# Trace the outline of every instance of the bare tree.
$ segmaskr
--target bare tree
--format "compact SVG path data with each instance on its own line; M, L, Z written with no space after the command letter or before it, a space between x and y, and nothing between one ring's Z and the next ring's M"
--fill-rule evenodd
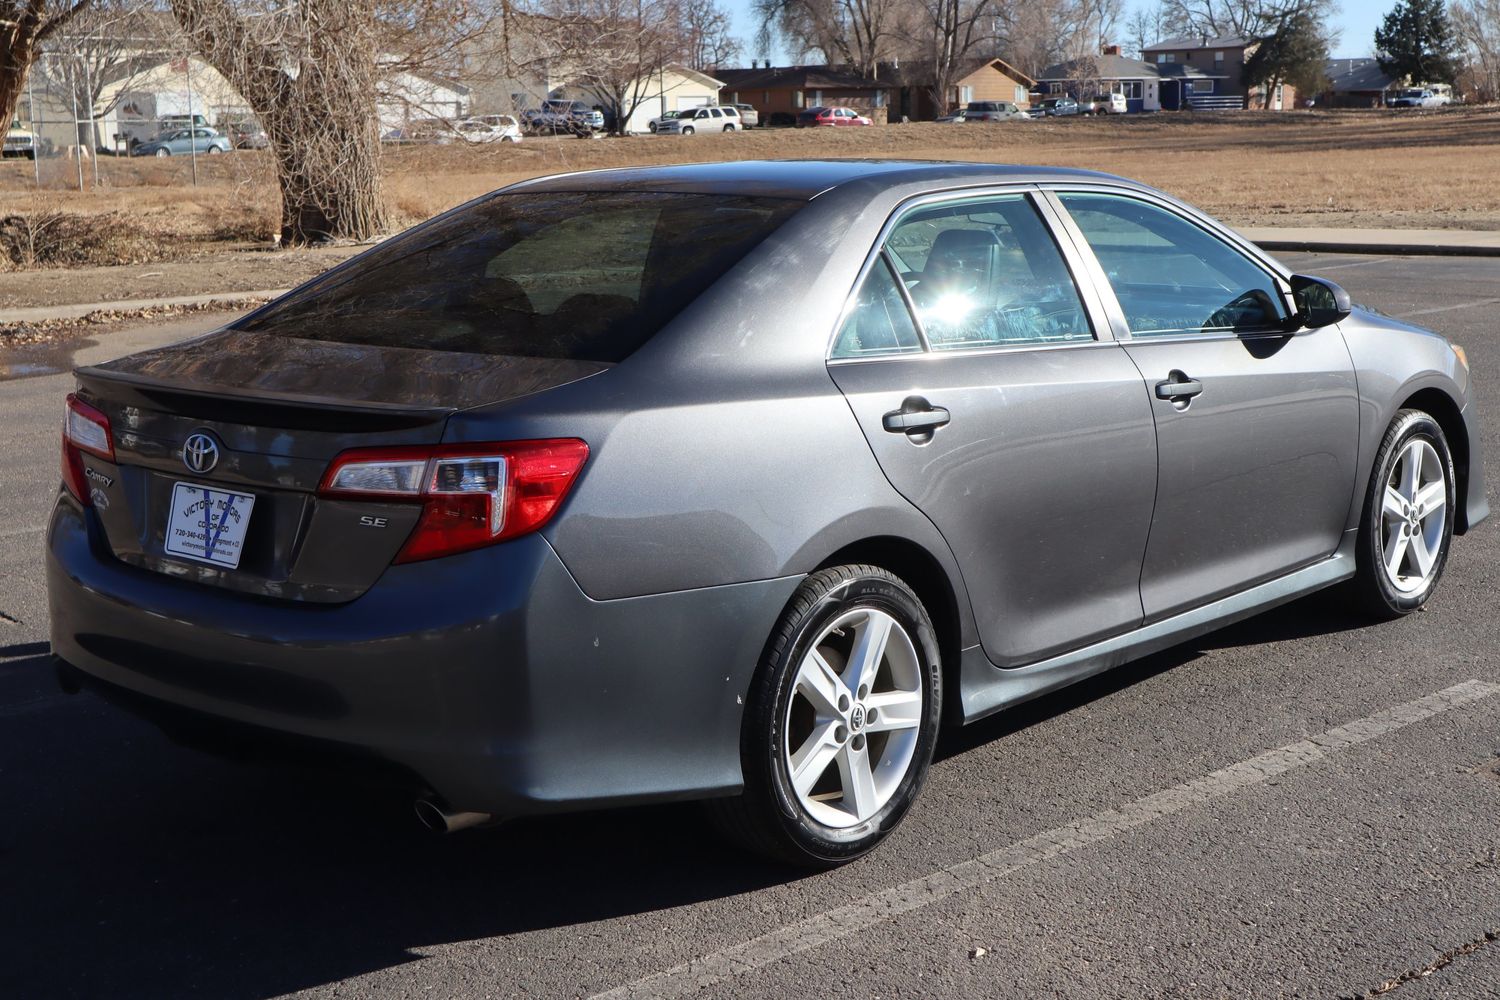
M1072 72L1067 73L1076 88L1097 77L1097 58L1105 44L1110 43L1119 29L1124 0L1025 0L999 8L1003 32L1002 49L1010 62L1033 77L1040 76L1046 68L1059 64L1067 64Z
M24 86L26 77L36 60L42 43L89 7L90 0L0 0L0 118L7 126L14 117Z
M97 147L101 145L97 126L132 88L132 82L161 62L165 55L182 51L183 41L170 20L143 9L133 0L95 0L94 5L81 11L65 28L55 33L44 46L46 56L37 67L48 89L65 97L80 113L76 137L79 145Z
M1326 23L1337 8L1337 0L1161 0L1168 29L1182 35L1234 36L1254 38L1273 32L1277 26L1301 14Z
M939 113L946 111L954 89L965 63L975 54L992 45L996 11L993 0L919 0L919 32L925 43L927 57L931 66L931 95Z
M275 158L282 202L281 235L283 245L370 237L382 230L386 218L380 195L378 128L376 106L378 28L374 0L297 0L282 7L273 0L169 0L177 21L205 58L244 96L259 118Z
M561 68L561 77L584 92L614 116L616 133L624 133L631 115L657 87L664 68L685 58L681 13L676 0L539 0L538 5L525 13L529 43L551 72Z
M903 16L906 0L755 0L754 8L762 23L760 49L768 48L771 35L777 35L792 49L804 55L814 53L830 64L846 65L868 78L877 76L879 63L894 52L898 44L897 27Z
M730 33L730 19L725 9L713 0L679 0L678 9L684 62L694 69L707 72L721 66L732 64L739 57L742 47L740 41Z
M1167 18L1163 0L1158 0L1153 5L1137 7L1125 24L1125 36L1137 58L1145 59L1144 51L1146 47L1162 39Z
M1492 101L1500 99L1500 0L1456 0L1450 11L1456 35L1465 49L1466 67L1461 78L1481 101Z

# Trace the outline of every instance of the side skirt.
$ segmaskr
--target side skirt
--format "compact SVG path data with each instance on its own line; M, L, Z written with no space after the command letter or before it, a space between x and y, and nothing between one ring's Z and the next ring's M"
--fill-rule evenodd
M963 723L967 723L1252 616L1352 577L1356 571L1353 547L1355 532L1347 532L1339 551L1323 561L1196 609L1068 653L1024 667L1005 669L995 667L977 645L963 651L960 672Z

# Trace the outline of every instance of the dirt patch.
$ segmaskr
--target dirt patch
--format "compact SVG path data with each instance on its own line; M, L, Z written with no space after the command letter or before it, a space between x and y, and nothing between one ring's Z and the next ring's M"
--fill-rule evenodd
M1377 111L1247 112L1212 115L1185 113L966 125L906 124L850 130L759 130L729 135L530 139L515 145L410 147L388 150L383 166L389 208L398 227L426 218L507 183L564 171L746 159L826 158L935 159L1080 167L1136 178L1183 198L1232 225L1500 230L1500 184L1494 183L1494 164L1500 161L1500 108L1461 108L1400 113ZM77 183L76 165L47 161L43 173L44 195L37 195L32 164L17 160L0 162L0 218L16 214L43 197L59 211L108 217L112 227L133 230L153 248L137 265L0 273L0 308L288 288L363 248L275 251L267 248L277 206L273 172L267 153L239 152L200 159L196 186L185 159L100 159L98 186L87 171L84 192L65 189Z
M365 247L341 246L335 247L278 251L262 248L221 248L182 260L121 267L93 267L0 273L0 309L142 299L158 299L197 294L225 294L291 287L354 255Z

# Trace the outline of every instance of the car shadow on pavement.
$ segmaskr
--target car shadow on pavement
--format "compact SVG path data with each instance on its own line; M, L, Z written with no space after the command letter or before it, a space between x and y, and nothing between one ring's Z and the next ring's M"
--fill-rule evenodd
M418 828L408 798L314 774L228 762L175 747L157 732L88 694L60 701L42 679L51 669L45 654L5 662L6 675L35 672L32 697L3 712L0 730L0 861L7 903L0 929L13 957L0 968L6 996L170 997L194 993L232 1000L280 995L420 961L425 949L465 941L562 929L563 938L500 953L517 967L490 974L525 976L525 955L588 945L589 923L729 897L800 878L801 873L750 858L724 846L695 805L677 805L537 819L443 838ZM1317 605L1300 602L999 715L944 740L945 757L994 740L1192 660L1203 648L1270 641L1357 625ZM492 983L501 994L511 989L503 977Z
M944 733L937 750L938 760L955 756L1083 706L1199 658L1205 651L1287 641L1370 627L1372 620L1355 612L1342 588L1330 588L1217 630L1020 705L961 729L950 729Z
M686 804L544 818L444 837L419 827L408 796L307 772L239 764L176 747L157 731L88 694L61 700L51 682L47 656L5 662L6 675L35 674L35 695L0 715L0 859L5 899L0 931L10 957L0 965L0 995L19 997L168 997L197 994L230 1000L281 995L416 961L431 946L566 927L571 941L578 925L735 895L798 878L802 874L724 848L697 806ZM500 995L510 990L503 978L492 984Z

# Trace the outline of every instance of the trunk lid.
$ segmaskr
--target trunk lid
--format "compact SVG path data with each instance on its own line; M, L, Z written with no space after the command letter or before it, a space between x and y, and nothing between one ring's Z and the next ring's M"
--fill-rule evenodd
M461 409L519 398L593 375L610 366L599 362L487 355L338 343L228 331L76 371L81 397L110 418L116 462L85 455L86 472L109 549L123 562L191 581L260 596L321 603L349 602L364 592L391 563L418 518L417 505L317 498L316 489L331 459L348 448L438 444L451 415ZM168 553L167 540L177 484L255 497L233 569ZM202 473L186 465L184 448L190 436L204 434L214 443L217 459Z

